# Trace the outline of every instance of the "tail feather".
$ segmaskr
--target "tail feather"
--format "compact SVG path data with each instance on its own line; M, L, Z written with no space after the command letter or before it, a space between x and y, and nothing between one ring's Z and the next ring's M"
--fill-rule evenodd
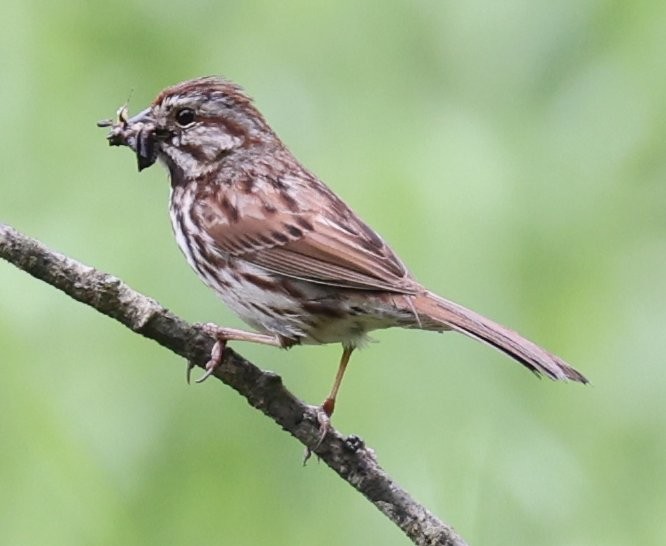
M430 292L426 292L416 296L413 301L415 310L425 329L437 329L436 325L441 324L443 329L449 329L457 331L500 350L520 363L538 375L544 375L555 380L570 380L582 383L589 382L583 375L558 357L548 352L534 343L524 338L517 333L494 322L481 315L455 303L440 297Z

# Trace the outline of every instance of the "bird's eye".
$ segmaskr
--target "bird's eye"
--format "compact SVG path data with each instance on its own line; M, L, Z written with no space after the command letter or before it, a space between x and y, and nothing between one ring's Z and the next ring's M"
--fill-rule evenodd
M175 118L176 123L182 127L190 125L195 122L195 112L190 108L183 108L176 113Z

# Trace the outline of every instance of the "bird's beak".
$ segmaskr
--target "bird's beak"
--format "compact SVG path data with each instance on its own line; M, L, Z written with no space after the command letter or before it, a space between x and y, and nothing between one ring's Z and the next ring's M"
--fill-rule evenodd
M138 169L140 171L154 164L157 158L157 144L156 125L150 107L128 119L126 117L126 107L122 106L118 111L116 121L107 120L97 123L101 127L112 127L107 138L111 146L128 146L136 153Z

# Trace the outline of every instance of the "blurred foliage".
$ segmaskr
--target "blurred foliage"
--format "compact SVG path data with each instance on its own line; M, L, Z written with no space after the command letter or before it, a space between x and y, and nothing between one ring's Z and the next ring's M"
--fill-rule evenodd
M539 382L504 357L458 336L396 331L376 333L379 343L354 356L334 422L342 431L363 436L396 479L473 544L569 545L664 544L666 503L666 352L664 288L666 273L666 4L656 1L573 0L317 2L118 1L59 2L4 0L0 23L1 219L70 255L119 276L189 320L240 325L189 270L172 239L166 211L167 175L158 167L138 175L130 152L108 148L95 120L111 116L131 93L130 112L137 112L164 86L195 76L221 73L243 84L290 148L387 238L421 280L435 290L518 329L571 361L593 380L590 387ZM5 264L0 264L0 343L4 367L0 390L0 541L5 545L164 544L406 544L406 538L321 463L300 467L301 446L216 382L187 387L183 361ZM293 391L312 403L322 400L334 375L339 347L300 348L287 352L246 345L236 347L247 357L280 373Z

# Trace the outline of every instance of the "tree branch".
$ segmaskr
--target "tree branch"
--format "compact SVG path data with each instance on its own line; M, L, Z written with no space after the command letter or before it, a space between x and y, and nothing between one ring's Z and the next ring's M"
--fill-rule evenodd
M9 226L0 223L0 257L33 276L57 288L77 300L117 320L133 331L156 341L164 347L201 367L208 361L214 340L197 325L190 325L151 299L133 290L119 279L50 250L39 242L20 233ZM317 455L342 478L362 494L404 532L418 546L465 546L463 539L449 526L441 521L423 506L419 504L380 467L372 451L357 437L343 437L333 428L316 451ZM318 423L314 410L296 397L283 386L280 376L260 369L227 347L224 353L223 365L215 371L215 377L235 389L253 406L272 419L306 446L315 445L318 435Z

